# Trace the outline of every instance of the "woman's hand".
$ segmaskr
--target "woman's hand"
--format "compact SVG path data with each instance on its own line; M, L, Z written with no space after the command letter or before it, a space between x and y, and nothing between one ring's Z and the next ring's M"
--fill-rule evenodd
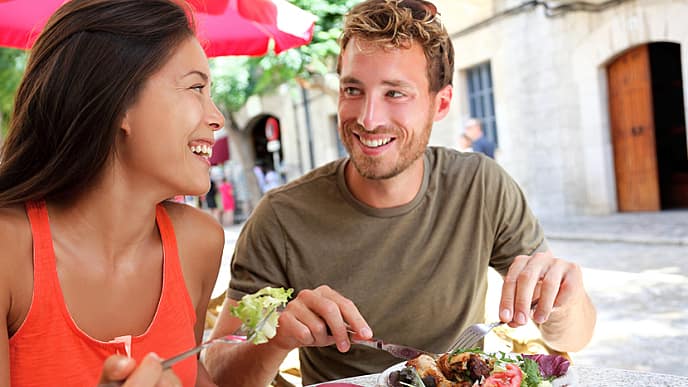
M107 358L103 366L99 387L113 387L117 386L130 387L147 387L151 386L160 387L165 387L182 386L181 382L171 370L163 370L160 357L153 353L149 353L141 362L137 367L136 360L120 355L113 355Z

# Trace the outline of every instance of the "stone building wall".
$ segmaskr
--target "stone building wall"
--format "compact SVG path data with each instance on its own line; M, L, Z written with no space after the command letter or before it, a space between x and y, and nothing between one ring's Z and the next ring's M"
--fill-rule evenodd
M534 210L541 214L603 214L617 211L612 148L610 136L605 66L616 56L637 45L653 42L667 41L681 44L684 88L688 83L688 27L688 2L667 0L630 0L597 13L575 12L548 18L541 7L503 18L471 33L454 38L457 69L454 109L460 112L453 117L465 118L469 115L466 98L465 69L487 61L491 63L499 143L498 160L522 186ZM437 126L449 133L457 123L449 121ZM510 1L508 6L513 8L518 2Z

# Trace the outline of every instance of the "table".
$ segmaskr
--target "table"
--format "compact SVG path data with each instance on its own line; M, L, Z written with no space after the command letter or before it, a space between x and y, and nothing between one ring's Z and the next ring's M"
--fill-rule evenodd
M663 386L672 387L688 386L688 377L618 369L606 368L596 368L572 366L578 378L579 383L575 387L629 387L627 386L659 387ZM357 384L363 387L379 387L376 385L378 374L373 374L337 380L337 382Z

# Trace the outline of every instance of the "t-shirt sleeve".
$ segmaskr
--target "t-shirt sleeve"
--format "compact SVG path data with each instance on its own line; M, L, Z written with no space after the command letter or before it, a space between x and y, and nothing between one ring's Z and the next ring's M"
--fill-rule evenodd
M488 184L493 185L486 190L486 206L491 218L489 222L494 225L494 242L489 266L493 267L501 274L505 276L514 258L519 255L531 255L537 252L543 252L549 250L543 230L538 221L528 206L526 198L519 186L497 163L487 162Z
M270 203L270 195L265 195L256 207L242 229L236 244L231 263L231 276L227 296L232 299L238 300L244 295L253 293L266 286L289 288L284 268L286 260L284 237L283 231Z

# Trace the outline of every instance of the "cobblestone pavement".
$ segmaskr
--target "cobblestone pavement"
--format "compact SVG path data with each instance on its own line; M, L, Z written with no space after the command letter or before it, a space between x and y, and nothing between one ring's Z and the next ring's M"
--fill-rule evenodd
M688 376L688 277L688 247L675 245L650 245L613 242L597 242L558 240L551 240L551 248L558 256L577 262L583 267L585 286L598 311L598 321L593 339L583 351L572 355L573 363L588 366L601 365L607 367L664 373Z
M598 322L593 340L583 351L572 354L573 363L583 366L601 366L688 376L688 295L688 210L650 213L617 214L604 216L583 216L541 220L553 251L558 256L578 263L583 267L585 286L598 310ZM226 250L214 295L220 295L228 285L230 256L241 226L226 228ZM499 286L491 276L490 297L498 297Z
M583 216L541 220L552 249L557 256L579 263L583 267L585 286L597 308L598 320L593 340L583 351L571 355L574 363L586 366L601 366L688 376L688 300L688 210L675 210L649 213L624 213L602 216Z
M554 218L541 218L541 222L549 238L571 240L580 240L608 242L627 242L631 243L680 245L688 246L688 210L669 210L658 212L622 213L598 216L570 216Z

